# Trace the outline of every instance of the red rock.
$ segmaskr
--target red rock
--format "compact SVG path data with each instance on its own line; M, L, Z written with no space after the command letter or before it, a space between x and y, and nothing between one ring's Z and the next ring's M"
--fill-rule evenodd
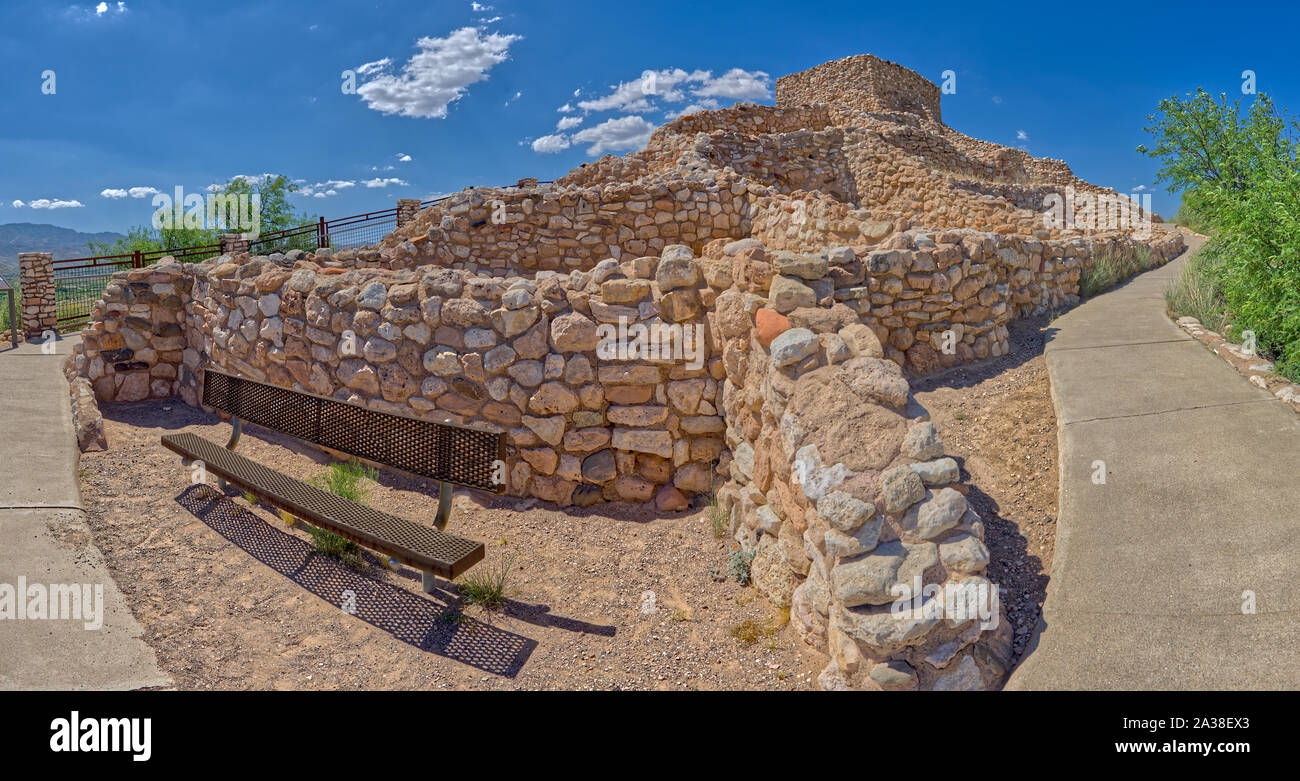
M662 512L683 510L688 508L689 504L686 498L681 491L672 485L665 485L658 490L655 496L655 503L657 510Z
M769 347L773 340L791 327L788 318L774 310L760 307L756 312L755 319L757 331L757 338L764 347Z

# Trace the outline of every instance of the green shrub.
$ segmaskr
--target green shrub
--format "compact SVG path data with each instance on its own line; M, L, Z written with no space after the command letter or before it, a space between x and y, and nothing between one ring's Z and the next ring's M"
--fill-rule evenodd
M1230 338L1240 341L1247 330L1254 333L1257 353L1275 360L1278 372L1293 379L1300 378L1300 146L1295 132L1300 127L1261 92L1244 114L1239 100L1230 103L1223 93L1217 100L1200 88L1194 94L1162 100L1147 129L1157 142L1152 149L1142 145L1138 150L1161 160L1157 178L1172 190L1183 190L1191 216L1204 223L1204 231L1215 237L1212 256L1217 262L1199 270L1216 278L1213 285L1189 276L1185 289L1173 295L1177 303L1201 307L1213 314L1217 307L1215 290L1220 291L1231 325Z
M1178 278L1171 283L1165 294L1166 304L1175 317L1189 316L1196 318L1205 328L1222 334L1230 321L1224 296L1222 268L1224 262L1218 243L1211 241L1189 259Z
M1092 259L1080 277L1079 288L1079 295L1084 298L1089 298L1107 290L1135 275L1150 268L1153 262L1153 256L1149 248L1144 246L1136 246L1130 251L1100 255Z

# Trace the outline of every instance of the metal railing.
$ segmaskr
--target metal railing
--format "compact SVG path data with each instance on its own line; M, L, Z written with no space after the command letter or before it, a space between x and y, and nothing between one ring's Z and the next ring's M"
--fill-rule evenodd
M62 332L85 326L111 275L123 270L148 266L165 256L171 256L180 261L199 261L221 254L221 243L191 247L144 251L115 255L53 260L58 328ZM323 216L314 223L263 234L248 241L249 254L267 255L297 249L308 252L327 247L337 251L376 244L397 228L398 208L393 208L327 220ZM446 200L453 195L447 195L419 202L421 209ZM537 184L551 184L555 182L538 180Z

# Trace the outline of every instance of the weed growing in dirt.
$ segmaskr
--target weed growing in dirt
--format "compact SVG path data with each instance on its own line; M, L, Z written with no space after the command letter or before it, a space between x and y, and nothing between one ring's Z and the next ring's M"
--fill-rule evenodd
M463 600L469 604L477 604L488 609L500 607L506 600L506 586L509 573L517 554L512 554L510 558L493 566L483 565L480 571L468 573L464 576L459 584L459 592Z
M366 481L374 482L377 478L376 470L368 468L355 459L346 463L333 463L310 482L315 486L341 497L360 504L365 504L369 489Z
M708 501L713 537L716 539L720 539L725 535L727 526L727 514L722 510L717 497L716 492L711 492Z
M377 472L354 460L347 463L335 463L326 468L320 475L310 481L312 485L344 498L364 505L369 490L365 481L375 481ZM365 569L365 561L357 544L327 530L308 526L316 550L325 555L338 559L348 566L357 569Z
M751 565L756 553L756 549L746 550L736 544L733 548L729 558L728 575L736 579L739 584L744 585L749 584L751 572Z
M745 646L755 645L760 639L769 638L774 635L789 622L789 609L783 609L779 614L766 621L747 620L731 627L729 631L732 637ZM769 648L775 647L770 641L764 645Z

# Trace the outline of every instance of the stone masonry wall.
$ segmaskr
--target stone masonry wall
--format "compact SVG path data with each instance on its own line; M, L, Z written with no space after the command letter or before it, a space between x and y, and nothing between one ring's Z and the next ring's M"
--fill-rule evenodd
M937 86L913 71L897 64L864 54L829 62L804 71L779 78L776 83L775 102L780 107L821 104L838 104L869 112L904 112L917 114L937 122L941 121L940 92Z
M24 337L29 341L41 338L45 331L55 330L57 326L57 307L52 265L52 253L19 253L19 285L21 289L21 298L19 312L23 325Z
M734 285L718 296L715 326L724 354L723 404L731 479L717 494L735 540L754 555L750 570L755 584L773 603L790 608L791 621L802 640L832 657L818 681L826 689L981 689L998 687L1009 668L1011 628L984 573L989 559L982 521L967 504L956 460L944 457L942 441L910 395L907 381L863 318L839 301L806 297L792 310L785 285L762 283L774 270L807 283L826 279L830 269L850 269L859 262L850 251L836 250L832 258L768 252L752 239L722 248L723 262L729 262ZM900 586L929 585L940 596L925 604L957 604L959 594L985 595L983 621L959 611L901 617L890 612Z
M677 244L698 248L711 239L746 235L746 184L681 181L671 184L625 184L561 190L547 186L528 188L487 188L459 193L422 211L409 226L384 241L396 251L396 258L386 265L396 268L436 265L500 276L548 270L589 270L606 258L621 259L659 253L666 247Z
M77 373L92 380L99 401L129 401L178 395L192 405L201 399L201 368L211 366L262 381L363 404L378 409L479 425L508 432L508 492L567 505L613 500L654 501L662 509L683 509L692 495L711 492L714 465L723 456L723 422L718 407L722 370L705 313L717 294L687 247L667 246L661 256L602 262L590 271L501 279L446 268L422 272L343 268L328 256L223 257L201 264L166 264L116 275L74 359ZM609 353L599 350L601 323L623 328L676 326L690 334L680 353Z

